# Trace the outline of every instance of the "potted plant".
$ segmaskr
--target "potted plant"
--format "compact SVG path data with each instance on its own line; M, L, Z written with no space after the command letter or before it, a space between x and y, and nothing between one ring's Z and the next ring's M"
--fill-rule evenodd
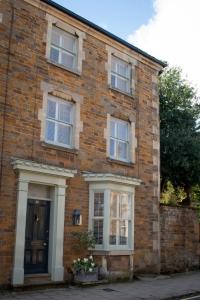
M93 257L91 256L83 258L78 258L78 259L73 261L73 268L74 278L75 282L80 282L85 283L94 282L98 280L98 269L96 265L93 260Z
M84 231L80 232L74 232L72 233L73 239L73 249L80 254L85 256L86 257L75 259L73 262L72 271L74 275L74 281L77 282L81 283L86 283L93 282L98 280L98 268L93 259L92 255L90 255L92 251L95 247L95 237L94 237L92 232L90 231ZM89 251L89 255L87 257L87 255Z

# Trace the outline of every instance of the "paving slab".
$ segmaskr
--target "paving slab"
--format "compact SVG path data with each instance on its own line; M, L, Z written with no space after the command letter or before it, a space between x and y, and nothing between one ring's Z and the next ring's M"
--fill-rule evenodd
M89 287L80 287L70 286L65 288L47 289L42 290L16 291L13 292L7 291L0 292L0 300L77 300L103 300L101 299L110 300L146 300L144 299L153 300L169 299L200 300L200 271L196 271L194 272L190 272L168 276L155 276L147 275L139 276L139 279L131 282L113 283ZM199 293L199 296L194 294ZM183 296L185 295L192 295L190 296Z

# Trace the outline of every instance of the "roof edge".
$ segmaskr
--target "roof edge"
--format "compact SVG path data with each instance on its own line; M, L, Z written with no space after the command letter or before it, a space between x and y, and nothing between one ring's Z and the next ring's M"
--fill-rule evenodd
M129 43L123 39L115 35L99 26L83 17L75 13L70 10L51 0L40 0L43 2L67 14L81 22L89 26L116 41L132 50L133 50L147 58L158 64L163 67L163 68L167 66L167 63L160 60L151 55L137 47Z

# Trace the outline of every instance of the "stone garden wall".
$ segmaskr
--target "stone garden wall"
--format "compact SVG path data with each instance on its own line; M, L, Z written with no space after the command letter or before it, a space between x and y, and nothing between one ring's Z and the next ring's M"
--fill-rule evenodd
M197 211L194 209L185 207L181 207L167 206L161 205L160 210L160 219L161 241L161 272L166 273L185 271L194 269L198 269L200 266L200 240L199 223Z

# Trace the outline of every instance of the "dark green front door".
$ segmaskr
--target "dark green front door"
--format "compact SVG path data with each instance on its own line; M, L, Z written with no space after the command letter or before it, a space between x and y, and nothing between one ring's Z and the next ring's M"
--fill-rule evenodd
M48 253L49 231L49 223L50 205L50 201L39 200L35 200L29 199L27 206L26 227L25 250L24 262L24 266L25 274L44 273L48 273Z

